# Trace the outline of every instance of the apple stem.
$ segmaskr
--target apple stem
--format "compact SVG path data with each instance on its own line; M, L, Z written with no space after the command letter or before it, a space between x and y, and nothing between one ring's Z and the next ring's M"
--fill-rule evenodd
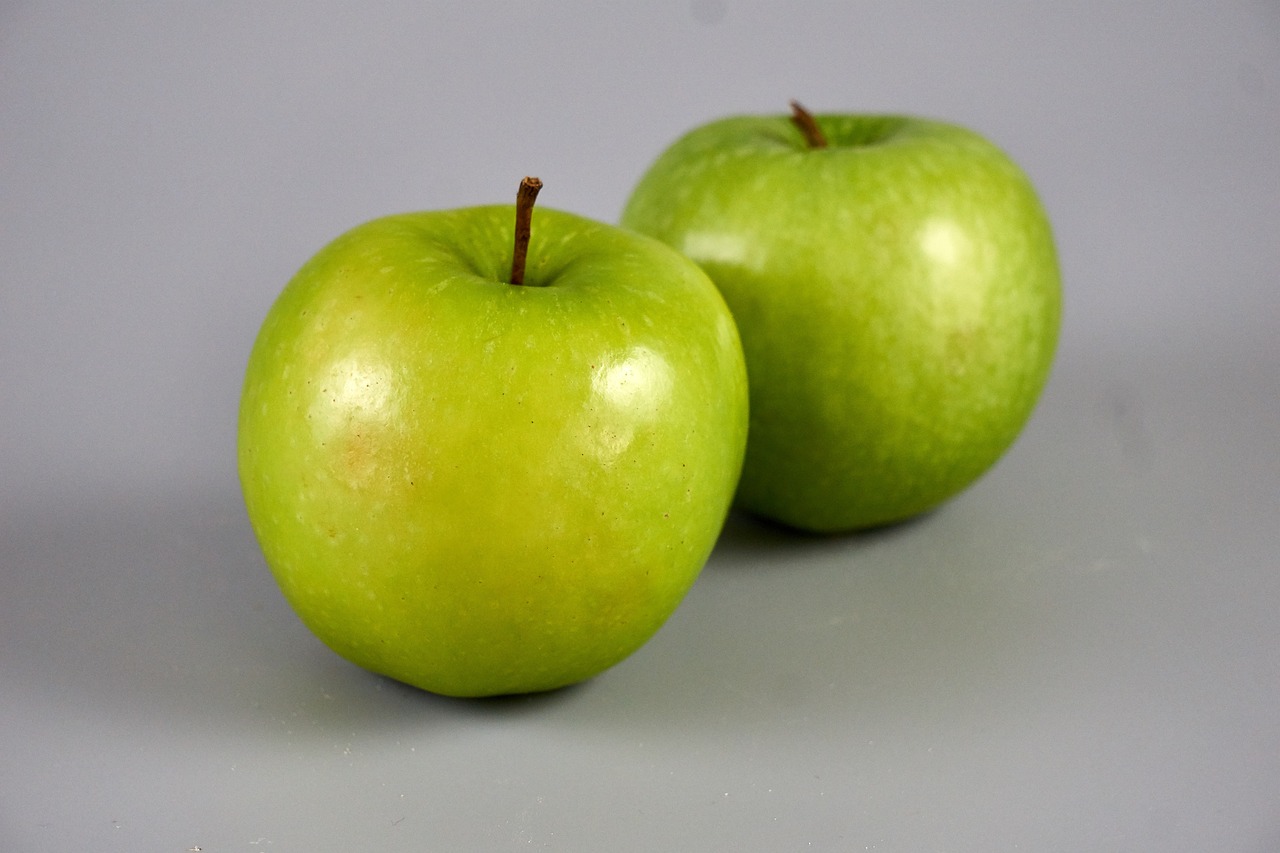
M531 234L531 222L534 203L543 183L537 177L525 177L521 182L517 191L513 254L510 283L514 285L523 285L524 281L527 252Z
M810 148L817 149L828 147L828 141L813 116L797 100L791 100L790 105L792 112L791 120L800 130Z

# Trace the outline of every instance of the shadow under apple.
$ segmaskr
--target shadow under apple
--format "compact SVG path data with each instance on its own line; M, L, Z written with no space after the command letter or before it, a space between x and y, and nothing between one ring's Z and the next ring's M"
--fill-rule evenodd
M668 624L633 657L584 685L541 694L475 701L442 698L363 671L329 651L296 619L267 571L233 486L220 491L147 500L94 502L9 521L1 549L12 580L0 610L0 655L12 689L39 691L91 715L101 715L138 730L272 733L287 744L309 739L331 744L365 731L419 740L448 725L516 724L522 719L589 730L723 727L727 721L758 722L780 714L837 720L870 713L896 715L950 691L980 692L997 684L1004 669L1017 666L1019 618L991 577L992 563L1008 559L1007 541L982 542L977 532L990 524L966 512L963 502L915 522L849 536L808 536L735 513L696 586Z
M715 731L794 726L798 737L812 738L828 726L846 736L849 727L867 726L870 731L940 706L981 719L1004 690L1034 665L1028 651L1038 644L1037 606L1019 599L1019 577L1026 572L1032 546L1021 542L1014 518L996 519L986 516L984 501L963 496L942 509L908 522L844 536L808 535L740 514L732 515L703 574L678 611L646 647L598 680L590 701L617 709L613 715L576 707L564 709L574 722L608 727Z

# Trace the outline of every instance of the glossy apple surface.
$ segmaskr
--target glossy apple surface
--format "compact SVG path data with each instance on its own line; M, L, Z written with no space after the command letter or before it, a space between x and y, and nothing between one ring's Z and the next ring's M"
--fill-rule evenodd
M552 209L534 212L525 286L510 285L513 207L496 206L385 217L355 228L323 249L294 276L266 317L247 366L238 426L239 472L249 515L268 563L287 599L308 627L336 652L363 667L441 694L470 696L546 690L590 678L635 651L667 620L696 578L722 527L740 471L747 423L746 377L737 331L719 293L696 265L654 240Z
M1023 428L1049 375L1061 317L1059 270L1049 222L1028 178L1003 152L975 133L949 124L898 116L819 115L828 147L813 148L787 115L727 118L695 129L672 145L643 176L623 212L622 225L661 239L702 265L720 289L738 322L751 382L750 434L738 502L752 512L812 531L842 531L899 521L931 509L971 484L1003 454Z

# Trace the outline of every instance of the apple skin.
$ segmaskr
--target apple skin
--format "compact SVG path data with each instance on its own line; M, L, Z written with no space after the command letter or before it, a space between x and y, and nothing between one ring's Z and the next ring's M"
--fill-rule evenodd
M1026 423L1049 376L1060 324L1061 292L1057 258L1048 218L1026 174L999 149L969 129L904 115L817 115L830 145L812 149L788 116L738 116L702 125L675 142L644 174L625 207L620 224L663 240L701 265L721 290L738 324L751 381L749 441L737 501L745 510L806 531L840 532L901 521L936 507L975 481L1008 449Z
M323 249L289 282L267 315L248 362L238 423L238 465L248 514L272 573L300 618L331 649L360 666L439 694L473 696L544 691L588 679L633 653L665 622L699 574L721 530L739 477L747 427L747 381L737 330L721 297L701 269L655 240L563 212L538 207L534 214L525 286L509 285L513 206L493 206L390 216L356 227Z

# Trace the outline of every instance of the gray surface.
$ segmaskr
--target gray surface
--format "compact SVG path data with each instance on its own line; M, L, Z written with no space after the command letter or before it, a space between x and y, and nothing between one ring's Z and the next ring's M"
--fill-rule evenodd
M685 850L1280 850L1280 318L1273 295L1280 269L1280 12L1273 2L1030 5L737 4L700 0L612 10L599 5L474 3L464 8L140 4L112 11L11 3L0 10L0 850L18 851ZM817 109L896 109L956 119L989 133L1031 171L1056 223L1068 293L1058 370L1024 438L988 477L938 513L888 532L834 539L798 539L735 517L687 603L642 652L590 684L548 696L477 703L438 699L363 673L330 655L293 619L265 571L244 517L231 463L240 371L261 316L294 267L340 230L382 212L507 200L523 173L546 180L542 203L612 220L648 160L684 128L727 112L776 110L792 96Z

